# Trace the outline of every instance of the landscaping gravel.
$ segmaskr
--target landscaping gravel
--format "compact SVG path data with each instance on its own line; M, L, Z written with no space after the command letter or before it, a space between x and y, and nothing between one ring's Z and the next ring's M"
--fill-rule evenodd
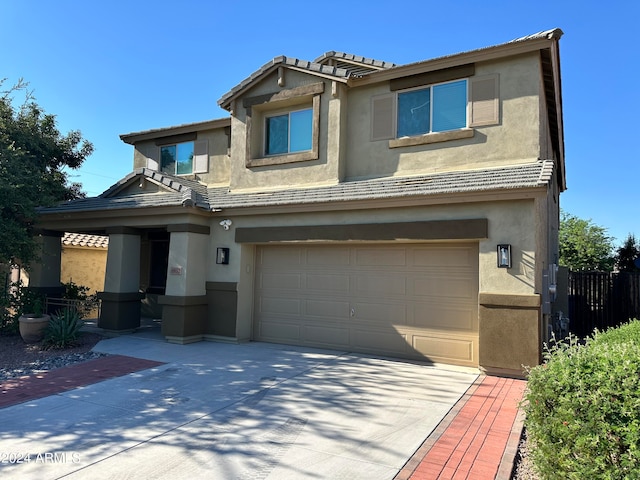
M94 345L104 337L95 333L83 332L74 347L61 350L42 350L40 344L26 344L19 335L5 336L0 336L0 381L23 376L39 373L101 357L107 355L90 351Z

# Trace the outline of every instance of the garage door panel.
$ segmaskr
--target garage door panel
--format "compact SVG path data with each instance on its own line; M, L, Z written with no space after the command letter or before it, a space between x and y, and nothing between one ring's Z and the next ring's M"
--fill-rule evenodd
M303 335L304 341L314 345L323 345L337 347L348 348L351 342L350 335L350 330L346 328L340 328L336 326L327 325L323 326L319 325L304 325L303 330Z
M378 267L383 266L387 267L400 266L406 266L407 264L406 252L404 248L400 249L388 248L368 248L366 249L356 248L356 266L363 267L371 266Z
M355 349L362 351L366 351L374 353L380 353L390 355L403 356L407 355L407 336L394 330L355 329L352 343Z
M444 307L436 304L421 303L412 306L414 312L412 325L418 328L427 329L455 330L467 332L472 332L477 331L477 314L474 309L470 307L448 306Z
M354 316L353 320L373 323L384 326L395 325L407 325L407 308L405 304L373 303L353 302L353 308Z
M303 265L303 249L296 247L292 247L289 249L281 249L277 248L273 249L260 249L258 257L258 267L275 267L279 269L288 266L299 266Z
M261 314L290 315L299 315L302 313L301 304L301 300L288 297L283 298L273 297L262 297L259 301L259 308L258 312Z
M341 318L345 318L349 316L350 304L348 301L337 301L330 299L324 300L305 300L305 313L310 316L325 318L333 318L337 319Z
M271 245L257 247L254 302L254 338L258 340L295 344L427 360L471 366L478 365L478 244L396 244L366 245Z
M311 273L306 275L306 289L326 292L328 291L343 294L349 291L350 285L350 279L349 275L343 274L323 274Z
M300 289L302 284L302 275L299 273L283 274L285 273L263 273L258 278L258 286L262 289Z
M471 339L461 339L447 338L432 336L427 336L413 335L413 347L415 351L434 360L447 363L466 364L478 363L476 359L474 363L474 341Z
M381 296L406 295L407 291L407 278L399 274L397 275L358 275L356 278L356 290L354 293L359 296L369 296L376 297Z
M431 297L436 297L440 299L447 299L455 301L468 301L473 302L477 301L477 293L474 289L475 283L473 279L438 276L439 277L421 277L412 279L411 286L411 294L418 296L422 296L426 294Z
M296 324L277 322L269 321L271 322L264 322L260 327L260 336L267 341L273 341L281 343L299 343L301 339L300 335L301 327Z
M473 268L477 261L477 254L473 248L465 246L456 246L452 247L441 247L436 249L430 248L416 248L413 252L413 265L416 267L440 268L450 269L460 267Z
M330 246L326 247L318 246L315 248L307 250L306 257L306 264L309 266L321 266L325 267L330 266L336 266L342 268L350 263L350 247L342 247Z

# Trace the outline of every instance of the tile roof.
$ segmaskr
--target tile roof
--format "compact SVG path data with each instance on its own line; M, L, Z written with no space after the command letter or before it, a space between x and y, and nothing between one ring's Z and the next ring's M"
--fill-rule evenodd
M295 68L345 81L349 78L350 74L349 70L337 67L284 56L280 56L272 59L242 81L219 99L218 103L222 108L229 103L230 99L250 85L259 78L281 66Z
M553 161L547 160L528 164L478 170L447 172L435 174L404 177L388 177L376 179L343 182L335 185L310 188L248 193L233 193L224 188L209 188L209 202L221 209L232 208L339 202L378 199L404 198L414 196L421 196L529 188L544 186L550 182L553 171Z
M448 172L424 175L348 181L326 186L286 189L261 192L234 192L225 187L208 187L196 181L164 174L144 168L136 170L98 197L75 200L40 210L42 214L65 213L89 211L175 206L193 206L208 210L270 206L315 204L378 199L386 199L490 191L500 191L540 187L548 185L553 175L554 163L551 159L525 164L483 169ZM168 190L160 193L117 195L118 191L143 177L162 185Z
M317 58L312 62L284 56L276 57L265 64L226 93L218 101L218 105L229 110L231 99L240 93L261 77L280 66L288 66L345 81L353 77L361 78L380 71L405 68L424 63L497 48L507 45L543 39L552 39L561 37L563 33L561 29L556 28L517 38L505 43L430 59L401 65L397 65L389 62L380 61L342 52L329 51ZM328 65L328 63L335 63L335 65Z
M77 233L65 233L62 239L63 245L74 246L78 246L100 248L108 248L109 238L108 236L97 235L93 235Z

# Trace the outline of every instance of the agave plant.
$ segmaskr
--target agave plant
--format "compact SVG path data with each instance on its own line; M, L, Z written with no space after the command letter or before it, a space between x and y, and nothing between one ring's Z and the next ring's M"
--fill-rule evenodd
M83 324L79 312L74 308L70 307L57 311L51 318L43 339L42 349L62 349L70 347L74 345L78 338L80 330Z

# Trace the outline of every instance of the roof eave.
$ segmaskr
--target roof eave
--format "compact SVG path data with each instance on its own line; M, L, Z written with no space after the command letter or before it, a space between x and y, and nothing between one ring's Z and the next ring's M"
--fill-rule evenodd
M358 86L372 84L412 75L438 70L464 64L484 61L488 61L535 51L548 48L562 36L562 31L558 29L553 29L545 36L513 41L499 45L437 58L391 68L371 73L362 77L354 77L349 79L349 86Z
M281 67L286 69L308 74L333 81L336 81L347 84L349 78L337 75L334 75L320 71L313 70L286 63L286 58L287 57L276 57L285 59L284 61L274 59L271 64L267 64L269 67L263 67L246 79L233 89L218 100L218 105L225 110L230 111L232 102L252 88L261 80Z
M231 120L229 116L223 118L215 119L206 121L153 129L125 134L120 134L120 139L126 143L132 145L139 142L149 140L186 133L189 133L226 127L231 125Z

